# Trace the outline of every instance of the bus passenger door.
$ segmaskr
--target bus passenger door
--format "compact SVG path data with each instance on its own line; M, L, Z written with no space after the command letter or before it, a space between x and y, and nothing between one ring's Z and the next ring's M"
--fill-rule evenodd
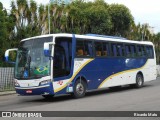
M71 66L72 46L71 41L72 43L71 39L72 40L71 38L63 37L60 37L56 38L56 39L54 51L54 55L53 68L53 76L55 81L63 80L68 78L71 72Z

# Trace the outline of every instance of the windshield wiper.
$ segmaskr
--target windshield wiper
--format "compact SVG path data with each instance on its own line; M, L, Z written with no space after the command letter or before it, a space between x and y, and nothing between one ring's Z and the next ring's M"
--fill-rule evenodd
M15 77L16 79L21 80L28 80L35 79L39 79L43 77L41 76L35 76L31 77L27 77L29 78L21 77Z

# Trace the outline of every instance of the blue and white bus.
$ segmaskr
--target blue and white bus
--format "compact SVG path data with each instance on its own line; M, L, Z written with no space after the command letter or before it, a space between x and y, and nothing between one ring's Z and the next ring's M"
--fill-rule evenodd
M41 95L46 98L49 98L55 95L64 94L71 94L77 98L83 97L87 91L111 87L118 86L129 85L133 85L139 88L143 86L144 82L155 80L157 75L156 72L156 57L153 43L146 41L133 41L129 40L119 37L114 37L90 34L86 35L62 34L49 34L51 35L46 35L34 37L22 40L19 47L12 49L8 49L5 53L6 61L11 62L9 59L9 52L17 50L17 55L15 65L14 79L16 92L21 95Z

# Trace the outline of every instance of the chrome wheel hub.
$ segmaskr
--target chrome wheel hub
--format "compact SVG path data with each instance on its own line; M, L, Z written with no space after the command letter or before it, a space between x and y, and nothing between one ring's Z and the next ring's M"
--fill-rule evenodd
M82 83L78 83L76 87L76 91L79 95L84 93L84 85L83 87Z
M141 86L142 84L142 78L140 77L138 77L138 85Z

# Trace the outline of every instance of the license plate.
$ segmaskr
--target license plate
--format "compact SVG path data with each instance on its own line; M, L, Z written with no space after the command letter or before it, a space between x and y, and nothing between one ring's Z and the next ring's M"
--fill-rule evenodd
M32 93L32 90L27 90L26 93Z

